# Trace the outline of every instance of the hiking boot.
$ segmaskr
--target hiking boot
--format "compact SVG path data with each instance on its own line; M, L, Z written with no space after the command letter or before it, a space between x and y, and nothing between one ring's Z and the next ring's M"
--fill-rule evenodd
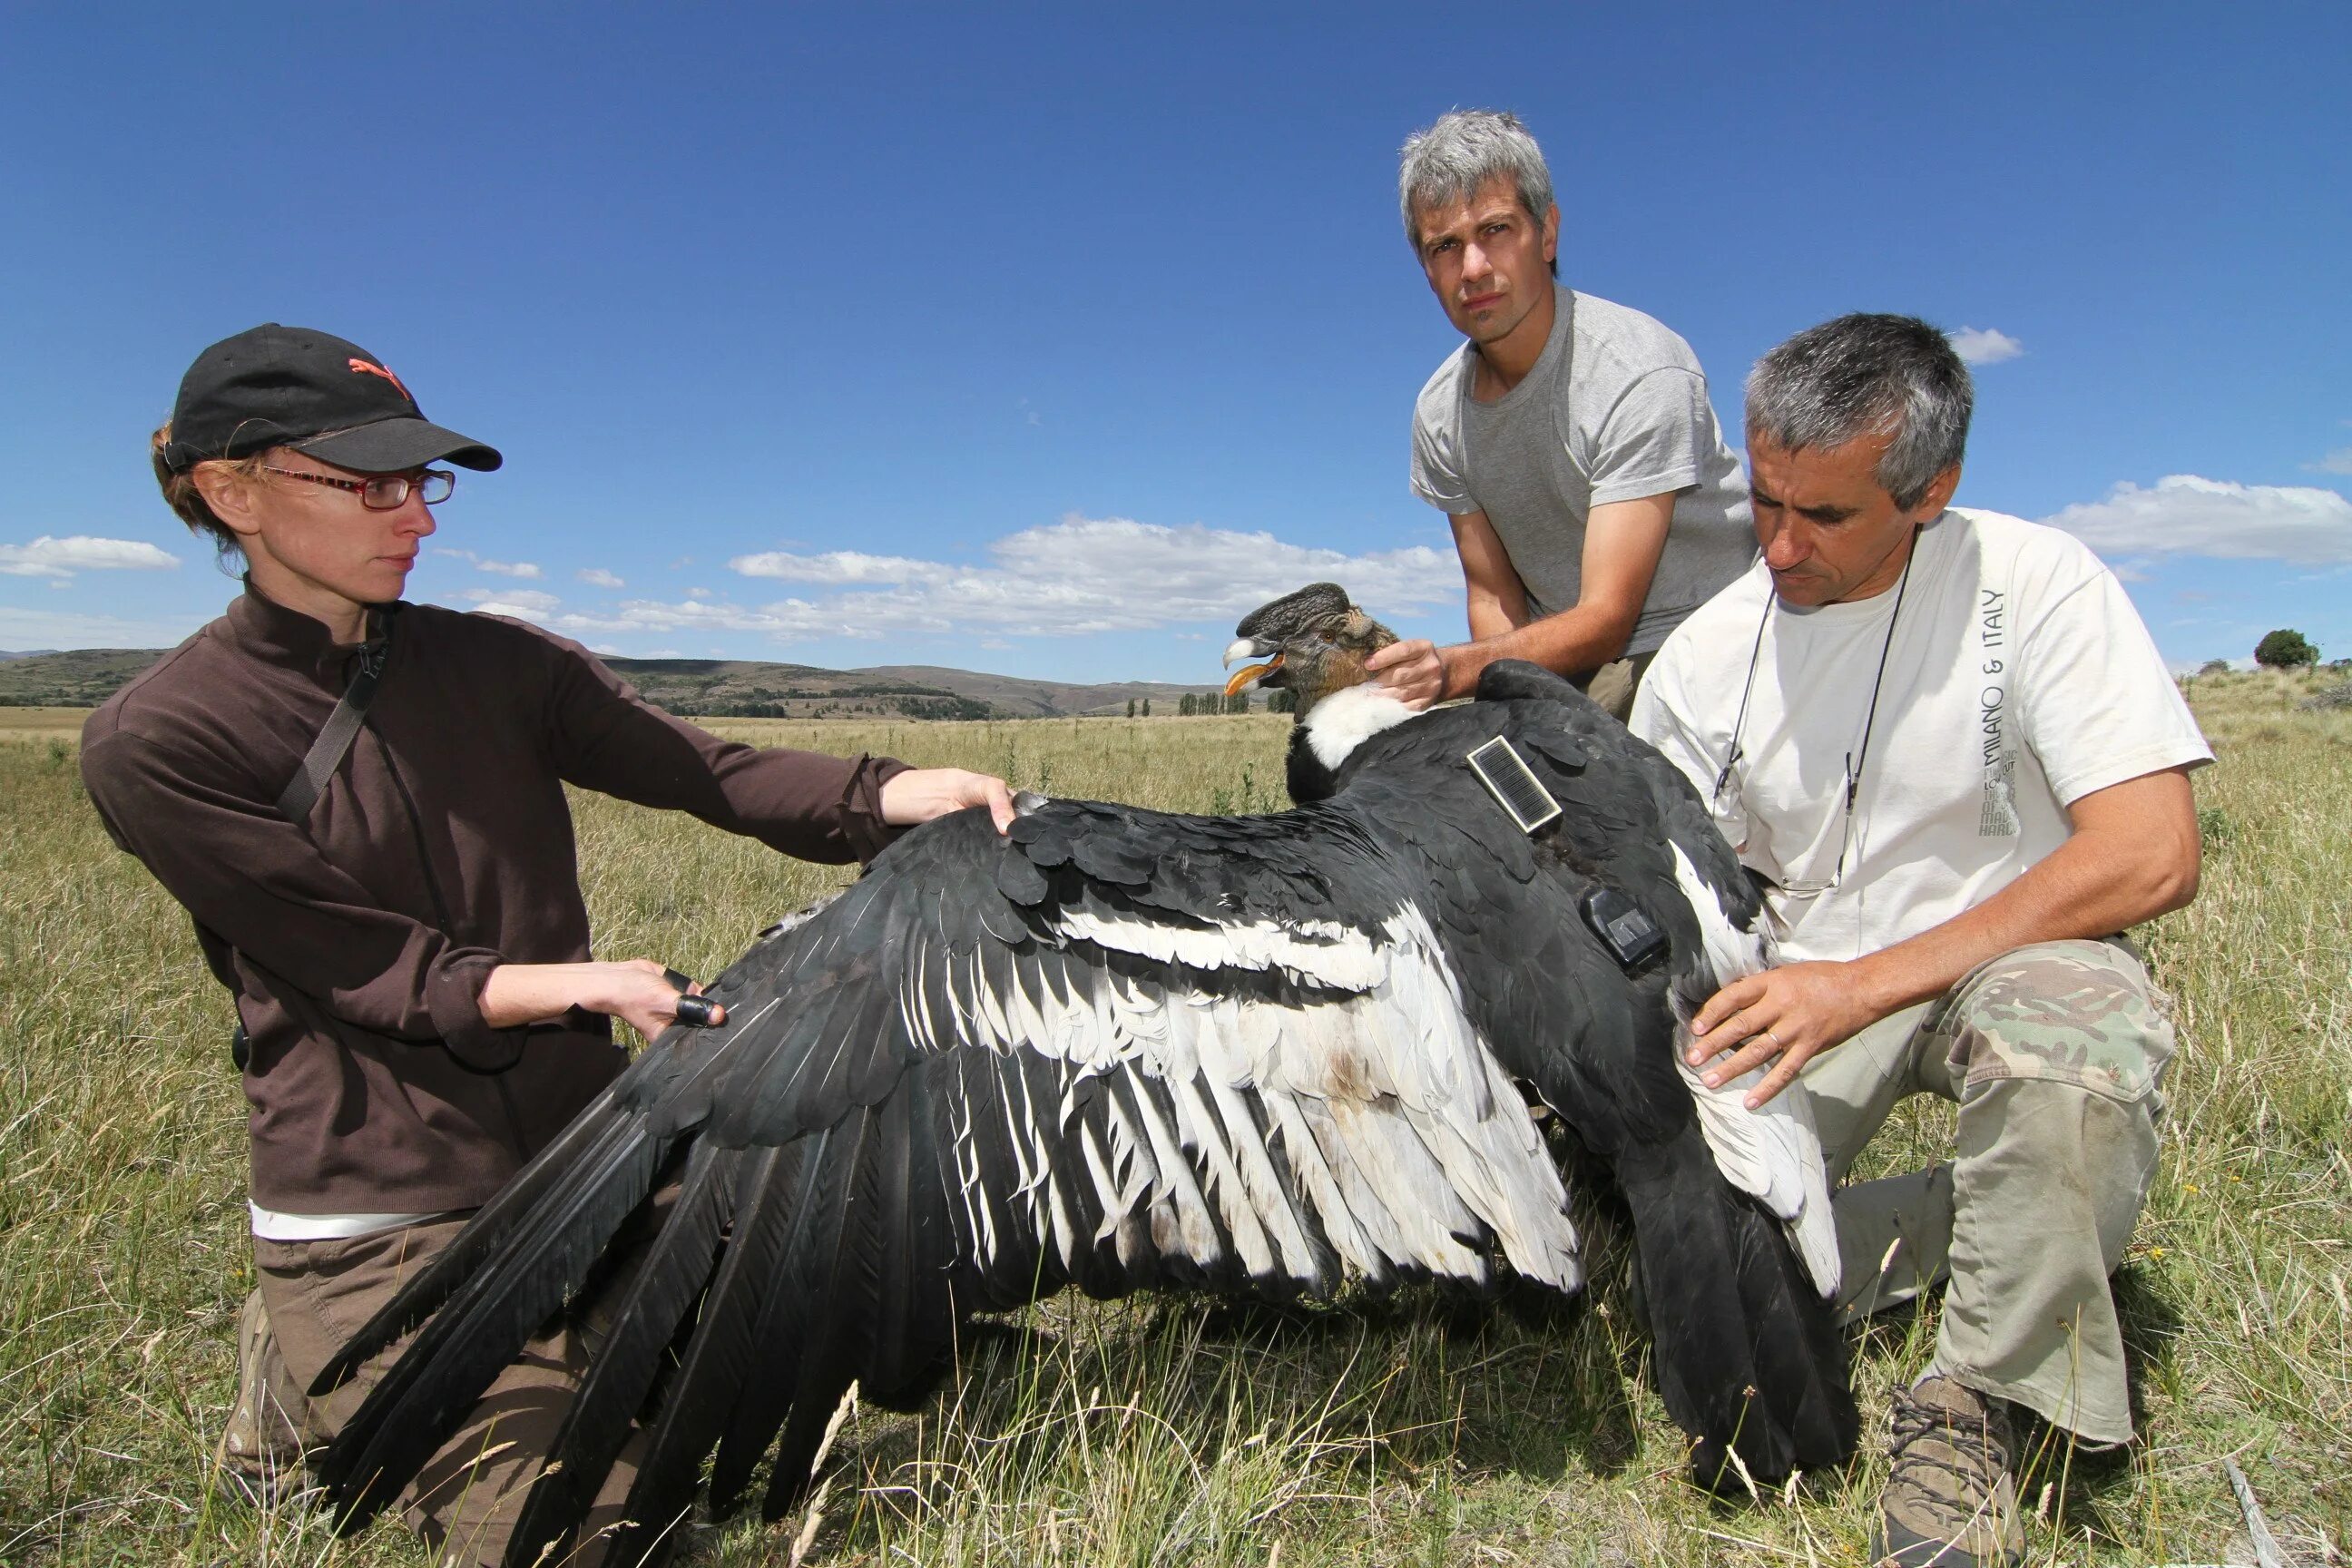
M2013 1440L2005 1402L1990 1398L1946 1375L1931 1375L1896 1394L1891 1416L1890 1467L1869 1549L1869 1561L1877 1568L2011 1568L2022 1559L2023 1542L2011 1465Z
M308 1409L279 1354L258 1289L249 1294L240 1316L237 1339L239 1373L236 1397L217 1446L215 1464L236 1489L265 1507L301 1489L305 1448L297 1416Z

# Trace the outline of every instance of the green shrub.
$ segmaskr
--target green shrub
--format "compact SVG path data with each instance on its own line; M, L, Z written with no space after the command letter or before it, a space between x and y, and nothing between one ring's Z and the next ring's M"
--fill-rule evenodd
M2298 631L2282 628L2273 630L2264 636L2255 648L2254 657L2258 664L2265 668L2306 668L2317 663L2318 650Z

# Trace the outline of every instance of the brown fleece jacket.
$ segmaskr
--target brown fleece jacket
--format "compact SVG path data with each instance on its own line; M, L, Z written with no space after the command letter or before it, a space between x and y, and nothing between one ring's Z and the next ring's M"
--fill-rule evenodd
M895 836L880 820L879 786L904 764L730 744L646 703L583 647L520 622L405 603L375 612L393 627L390 658L364 726L305 826L288 822L275 805L356 668L358 647L332 644L326 627L248 587L242 598L94 712L83 730L82 775L109 831L191 912L207 964L233 992L253 1047L247 1069L254 1201L289 1213L436 1212L479 1205L623 1068L605 1018L576 1010L561 1023L500 1030L485 1024L478 998L495 965L586 961L592 953L564 783L692 816L803 858L831 863L870 858Z

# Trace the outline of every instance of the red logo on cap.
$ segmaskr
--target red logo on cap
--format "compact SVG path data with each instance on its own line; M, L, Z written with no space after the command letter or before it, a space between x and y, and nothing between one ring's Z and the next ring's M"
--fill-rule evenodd
M404 397L414 403L415 399L396 375L384 367L356 357L352 357L347 362L352 372L370 374L383 377L393 384Z

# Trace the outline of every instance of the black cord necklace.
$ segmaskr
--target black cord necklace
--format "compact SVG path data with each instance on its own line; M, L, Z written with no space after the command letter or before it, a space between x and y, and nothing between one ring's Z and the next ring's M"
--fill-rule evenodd
M1837 886L1842 880L1844 860L1849 850L1853 815L1883 686L1883 679L1923 527L1915 523L1875 671L1859 751L1846 752L1841 844L1835 869L1828 881L1813 888L1782 883L1783 891L1817 893ZM1718 805L1738 763L1745 759L1742 737L1752 695L1754 678L1760 660L1761 641L1779 600L1778 593L1768 593L1756 633L1730 744L1714 786L1714 796Z

